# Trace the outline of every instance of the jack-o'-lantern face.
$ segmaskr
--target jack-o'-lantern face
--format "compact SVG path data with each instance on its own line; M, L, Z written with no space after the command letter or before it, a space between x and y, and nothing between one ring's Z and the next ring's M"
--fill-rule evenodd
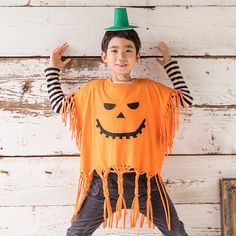
M136 124L137 129L136 127L133 131L126 132L128 131L114 132L112 130L108 130L104 127L105 125L98 119L96 119L96 126L99 130L101 135L105 135L106 138L112 137L113 139L118 138L122 139L123 137L127 139L131 138L129 137L137 138L137 135L142 133L142 130L145 128L146 124L145 126L146 119L141 120L138 124ZM112 103L104 103L104 107L107 112L113 110L113 114L115 114L115 119L119 119L119 122L126 122L127 117L126 116L125 112L119 109L116 109L116 105L118 104ZM130 103L126 103L128 110L126 108L126 113L129 113L129 109L134 110L136 110L139 106L139 102L134 102ZM113 118L111 115L110 119L114 119L114 115ZM115 120L111 122L117 122L117 120ZM120 120L121 118L122 120L122 121ZM112 121L110 120L109 120L110 122Z

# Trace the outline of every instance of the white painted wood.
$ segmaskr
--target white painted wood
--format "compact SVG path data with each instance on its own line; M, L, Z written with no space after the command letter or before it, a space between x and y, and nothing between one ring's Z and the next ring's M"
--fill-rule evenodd
M125 2L121 0L95 0L97 1L89 0L52 0L54 1L46 0L30 0L32 1L26 0L1 0L0 5L1 6L25 6L29 7L34 6L115 6L119 7L124 6L144 6L142 7L149 6L186 6L184 5L191 6L227 6L234 6L236 5L235 0L225 0L227 1L221 0L148 0L150 1L142 0L126 0Z
M73 206L34 206L28 207L24 206L20 207L10 206L12 207L0 207L0 214L1 219L0 224L0 231L1 235L8 236L66 236L66 229L70 227L70 216L73 211ZM191 204L189 205L177 205L176 210L178 211L179 217L185 224L186 230L190 236L220 236L220 209L219 204ZM145 225L141 231L138 227L132 230L119 228L117 229L104 229L101 227L92 235L101 236L150 236L155 235L159 236L161 235L158 229L153 230L147 229Z
M0 7L1 20L0 56L46 56L58 44L66 41L72 46L67 55L80 56L96 56L100 55L100 45L104 32L104 28L113 25L113 9L105 7L70 7L66 8L60 7L8 7ZM236 55L236 43L235 18L236 7L198 7L190 8L174 7L146 8L128 8L130 23L141 27L137 30L143 44L142 51L142 55L157 55L155 47L159 41L164 41L169 45L173 55L202 55Z
M78 153L75 143L71 138L69 127L64 127L59 115L53 113L50 107L47 90L45 76L43 72L47 65L48 59L2 59L0 62L0 88L2 92L0 94L0 117L0 155L39 155L62 154L74 154ZM186 117L181 111L181 125L175 138L173 153L178 154L202 154L211 153L230 154L235 153L236 146L233 138L236 131L235 114L234 104L236 103L236 84L233 78L236 73L235 59L219 59L215 60L209 59L184 59L179 58L178 61L183 75L194 99L194 106L189 111L190 115ZM99 59L92 60L88 67L86 60L74 60L69 68L62 71L61 78L62 88L66 94L79 88L82 84L92 79L111 75L109 71ZM163 69L155 60L151 58L142 59L140 64L134 69L133 76L142 77L146 76L152 79L155 79L169 86L172 86L170 81ZM27 89L24 88L28 82Z
M194 105L206 106L231 105L236 104L236 84L235 80L236 68L236 60L233 58L212 59L190 58L178 58L172 57L177 60L186 83L189 88L194 99ZM48 101L48 97L44 70L48 65L48 59L42 59L12 58L6 59L2 58L0 61L0 87L1 91L0 96L0 102L8 101L10 105L17 109L18 106L14 105L13 101L19 102L19 106L28 110L32 109L35 103L34 111L39 115L44 111L48 111L44 115L49 115L50 109ZM68 64L68 67L62 70L60 79L63 89L66 94L79 88L81 84L93 79L111 76L110 71L101 60L100 58L90 58L86 59L72 59L72 62ZM162 66L153 58L148 57L141 59L140 63L136 64L132 72L132 76L137 77L145 77L153 79L172 87L172 84ZM30 84L29 89L25 91L22 89L27 82ZM3 106L7 111L7 107L3 105ZM23 113L22 110L18 112Z
M30 116L22 114L12 114L9 112L1 111L0 130L0 155L8 155L12 156L19 155L54 155L60 154L64 155L69 154L77 154L79 153L75 144L75 139L71 139L71 133L69 128L69 124L65 127L59 115L55 115L47 118L43 116L43 111L41 111L41 115L34 114L34 111L29 111ZM185 117L181 110L180 123L180 127L175 136L173 148L173 154L212 154L216 153L221 154L235 154L236 150L235 142L233 138L236 132L236 114L235 109L213 108L193 108L189 110L189 116Z
M30 157L6 158L0 159L0 206L6 206L59 205L74 205L76 196L78 180L80 170L79 157L72 157L66 156L64 157ZM219 178L232 178L235 176L236 164L236 157L230 156L170 156L165 159L162 171L162 176L166 184L167 190L172 200L176 204L191 204L220 203L219 192Z

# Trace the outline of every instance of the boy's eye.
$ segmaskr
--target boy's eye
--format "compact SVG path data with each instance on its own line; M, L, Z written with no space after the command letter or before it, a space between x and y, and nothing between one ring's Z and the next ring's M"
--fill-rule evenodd
M126 52L132 52L132 50L126 50ZM117 50L113 50L110 52L117 52Z

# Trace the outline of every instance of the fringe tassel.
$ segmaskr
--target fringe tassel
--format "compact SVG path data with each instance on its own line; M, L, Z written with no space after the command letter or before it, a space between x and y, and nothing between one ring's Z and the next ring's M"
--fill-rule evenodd
M184 108L185 114L186 115L188 114L187 109L186 103L184 100L180 90L176 89L174 89L171 93L169 99L166 109L164 117L164 123L162 127L161 134L161 141L163 146L163 150L164 154L168 155L168 153L172 153L173 141L173 139L175 135L176 130L178 130L179 126L179 112L181 104L180 100L181 100Z
M121 219L122 215L122 209L124 206L124 216L123 227L124 229L126 224L127 208L123 194L124 193L123 184L123 174L126 172L127 168L123 168L125 169L116 169L116 171L118 179L118 191L119 195L116 206L116 229L118 226L118 221Z
M113 214L111 205L109 195L108 183L108 179L109 169L108 171L102 172L97 171L97 172L101 178L103 183L103 191L105 199L104 200L104 217L103 228L107 227L107 226L111 228L112 227L113 219Z
M80 133L81 129L79 123L79 117L77 109L75 103L75 92L73 92L66 96L64 103L62 105L61 113L60 113L62 121L65 125L66 126L67 119L67 115L69 112L70 126L71 134L71 138L72 140L74 136L76 139L76 144L79 149L80 149L81 132Z
M165 214L167 226L169 231L171 231L171 225L170 210L169 203L166 193L166 189L163 181L161 177L161 176L158 175L158 180L155 174L155 178L157 186L159 191L163 206ZM164 202L163 194L162 196L162 192L163 190L164 194L165 200ZM160 183L161 187L160 189L159 182L160 180ZM161 192L161 188L162 188L162 190Z
M145 217L143 214L141 217L140 224L140 228L142 228L144 223Z
M140 211L139 208L139 181L138 183L139 179L140 173L138 173L136 172L135 180L135 184L134 197L130 211L130 227L132 228L136 226L137 221L139 218Z
M146 207L147 213L146 211L147 217L146 215L147 219L147 223L149 228L151 228L151 226L154 230L153 217L153 212L151 198L151 189L150 180L151 176L147 176L147 200Z
M108 176L110 169L105 171L97 171L102 180L103 184L104 202L104 217L103 228L108 227L112 228L113 220L113 213L109 195L108 180ZM78 186L78 193L76 198L75 209L73 215L71 219L71 223L73 222L77 214L81 208L84 201L86 197L91 181L93 177L93 172L88 173L90 174L81 173L79 177ZM123 194L124 193L123 182L123 175L126 171L118 169L116 171L118 178L118 191L119 195L116 206L116 228L118 227L118 223L122 216L122 209L124 206L124 217L123 228L125 228L126 218L127 212L127 208ZM166 223L169 231L171 231L171 227L170 208L163 179L160 175L156 174L155 178L157 186L163 206L164 211L165 213ZM136 227L136 225L140 215L139 200L139 179L140 173L136 171L135 182L135 192L134 197L130 211L130 228ZM152 175L147 175L147 193L146 212L147 222L148 228L154 229L155 226L153 220L153 211L151 199L151 184L150 182ZM142 228L145 220L145 217L142 213L140 221L140 228Z
M71 224L75 219L77 214L81 208L84 201L86 197L87 193L88 190L92 179L92 175L91 174L87 175L83 173L81 173L79 177L78 186L78 190L75 204L75 208L71 219Z

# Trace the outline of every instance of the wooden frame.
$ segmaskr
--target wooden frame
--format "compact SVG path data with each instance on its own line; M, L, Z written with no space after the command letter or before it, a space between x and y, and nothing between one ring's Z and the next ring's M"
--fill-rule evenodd
M236 179L221 179L220 182L221 192L220 190L221 206L221 220L222 236L235 236L236 234Z

